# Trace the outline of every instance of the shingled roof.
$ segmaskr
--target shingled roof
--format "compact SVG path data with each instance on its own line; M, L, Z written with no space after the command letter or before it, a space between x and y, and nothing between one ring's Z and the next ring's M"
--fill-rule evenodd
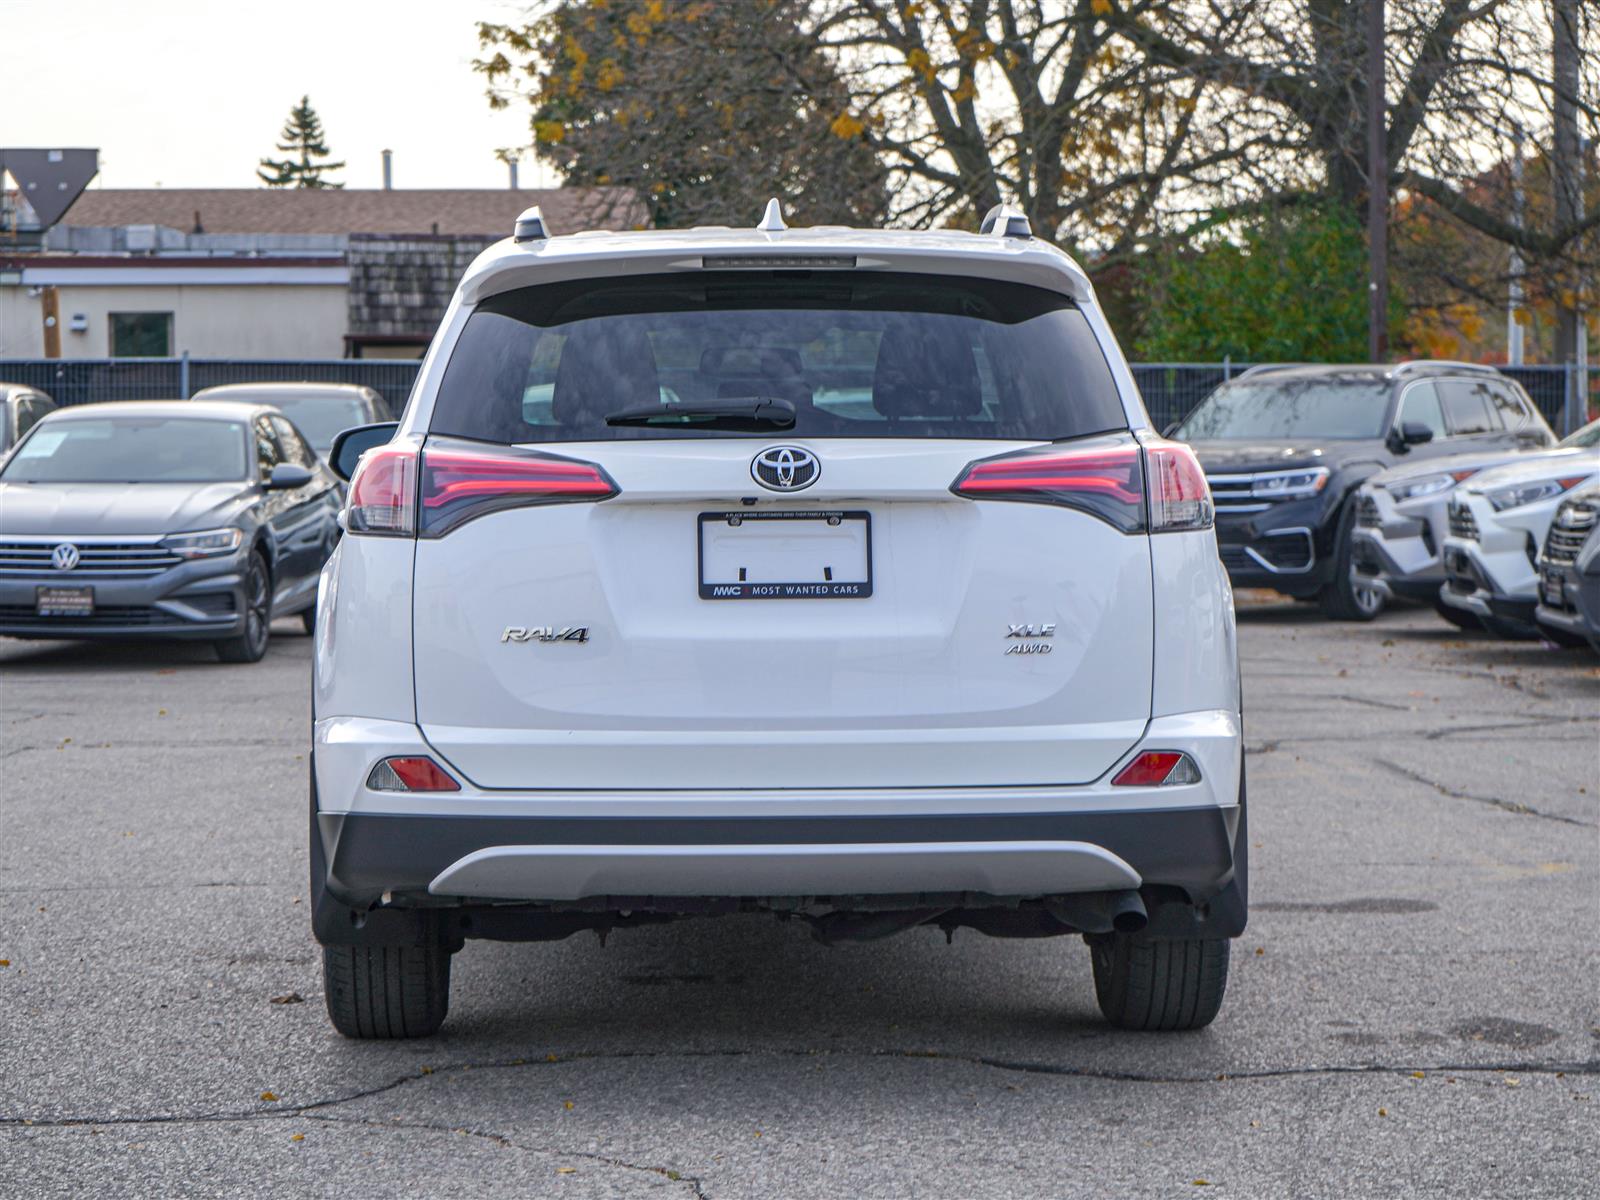
M633 229L648 224L648 211L630 188L489 189L172 189L92 189L84 192L63 217L62 225L98 227L158 224L191 233L197 225L206 233L275 234L385 234L508 235L519 212L539 204L553 233L567 233L587 229Z

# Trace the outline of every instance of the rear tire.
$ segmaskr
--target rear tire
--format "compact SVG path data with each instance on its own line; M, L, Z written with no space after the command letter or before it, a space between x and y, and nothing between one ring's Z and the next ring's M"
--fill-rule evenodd
M422 946L367 946L333 945L323 947L325 995L328 1013L335 1028L346 1037L356 1039L392 1039L429 1037L439 1029L447 1015L451 956L441 943Z
M219 660L225 663L255 663L265 656L270 633L271 585L266 564L259 551L252 551L245 569L243 631L236 637L215 642L214 648Z
M1353 572L1353 532L1356 514L1354 502L1346 502L1340 516L1335 545L1334 578L1320 590L1317 598L1323 615L1329 619L1366 622L1375 619L1385 608L1385 596L1375 586L1356 583Z
M1434 608L1437 614L1443 619L1460 629L1467 631L1482 631L1483 625L1476 614L1450 606L1441 601L1434 601Z
M1152 940L1136 935L1111 933L1089 938L1097 1000L1104 1017L1117 1028L1144 1031L1194 1030L1208 1025L1219 1012L1226 987L1231 944L1229 939Z

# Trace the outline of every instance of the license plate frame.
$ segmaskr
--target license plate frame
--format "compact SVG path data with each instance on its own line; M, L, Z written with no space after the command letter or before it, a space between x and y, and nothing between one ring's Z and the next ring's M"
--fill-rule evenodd
M92 617L95 609L95 589L91 586L37 585L35 591L35 611L37 616L55 619Z
M698 514L696 531L698 594L704 600L793 599L865 599L873 595L873 566L871 514L864 510L725 510ZM840 525L846 522L860 522L864 569L850 574L863 574L863 579L833 579L828 567L829 577L811 580L707 580L706 545L708 526L780 523L821 522Z

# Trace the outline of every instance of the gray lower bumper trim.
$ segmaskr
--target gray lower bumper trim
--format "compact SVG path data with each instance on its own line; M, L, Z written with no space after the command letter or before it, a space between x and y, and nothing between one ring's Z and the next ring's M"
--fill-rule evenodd
M1139 888L1142 878L1127 862L1101 847L1076 841L998 842L843 843L796 845L586 845L496 846L478 850L456 861L432 880L428 890L435 895L507 900L570 901L606 895L702 896L881 895L924 892L974 892L1006 896L1029 896Z

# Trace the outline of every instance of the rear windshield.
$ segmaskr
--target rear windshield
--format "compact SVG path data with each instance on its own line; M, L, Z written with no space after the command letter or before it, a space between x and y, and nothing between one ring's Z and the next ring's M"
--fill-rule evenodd
M37 425L0 471L0 480L10 483L198 483L242 480L245 476L245 428L241 423L212 419L132 417L50 419Z
M1173 436L1186 441L1217 439L1366 439L1383 437L1389 397L1388 384L1310 379L1300 380L1239 382L1225 385L1213 392L1182 424Z
M480 304L468 320L447 367L431 421L431 432L502 443L685 437L771 437L774 431L734 433L666 426L608 426L606 416L645 405L681 406L729 398L778 398L794 406L792 435L819 437L905 437L1054 440L1128 426L1108 366L1084 316L1068 298L1046 290L995 281L890 273L711 271L550 284L504 293Z

